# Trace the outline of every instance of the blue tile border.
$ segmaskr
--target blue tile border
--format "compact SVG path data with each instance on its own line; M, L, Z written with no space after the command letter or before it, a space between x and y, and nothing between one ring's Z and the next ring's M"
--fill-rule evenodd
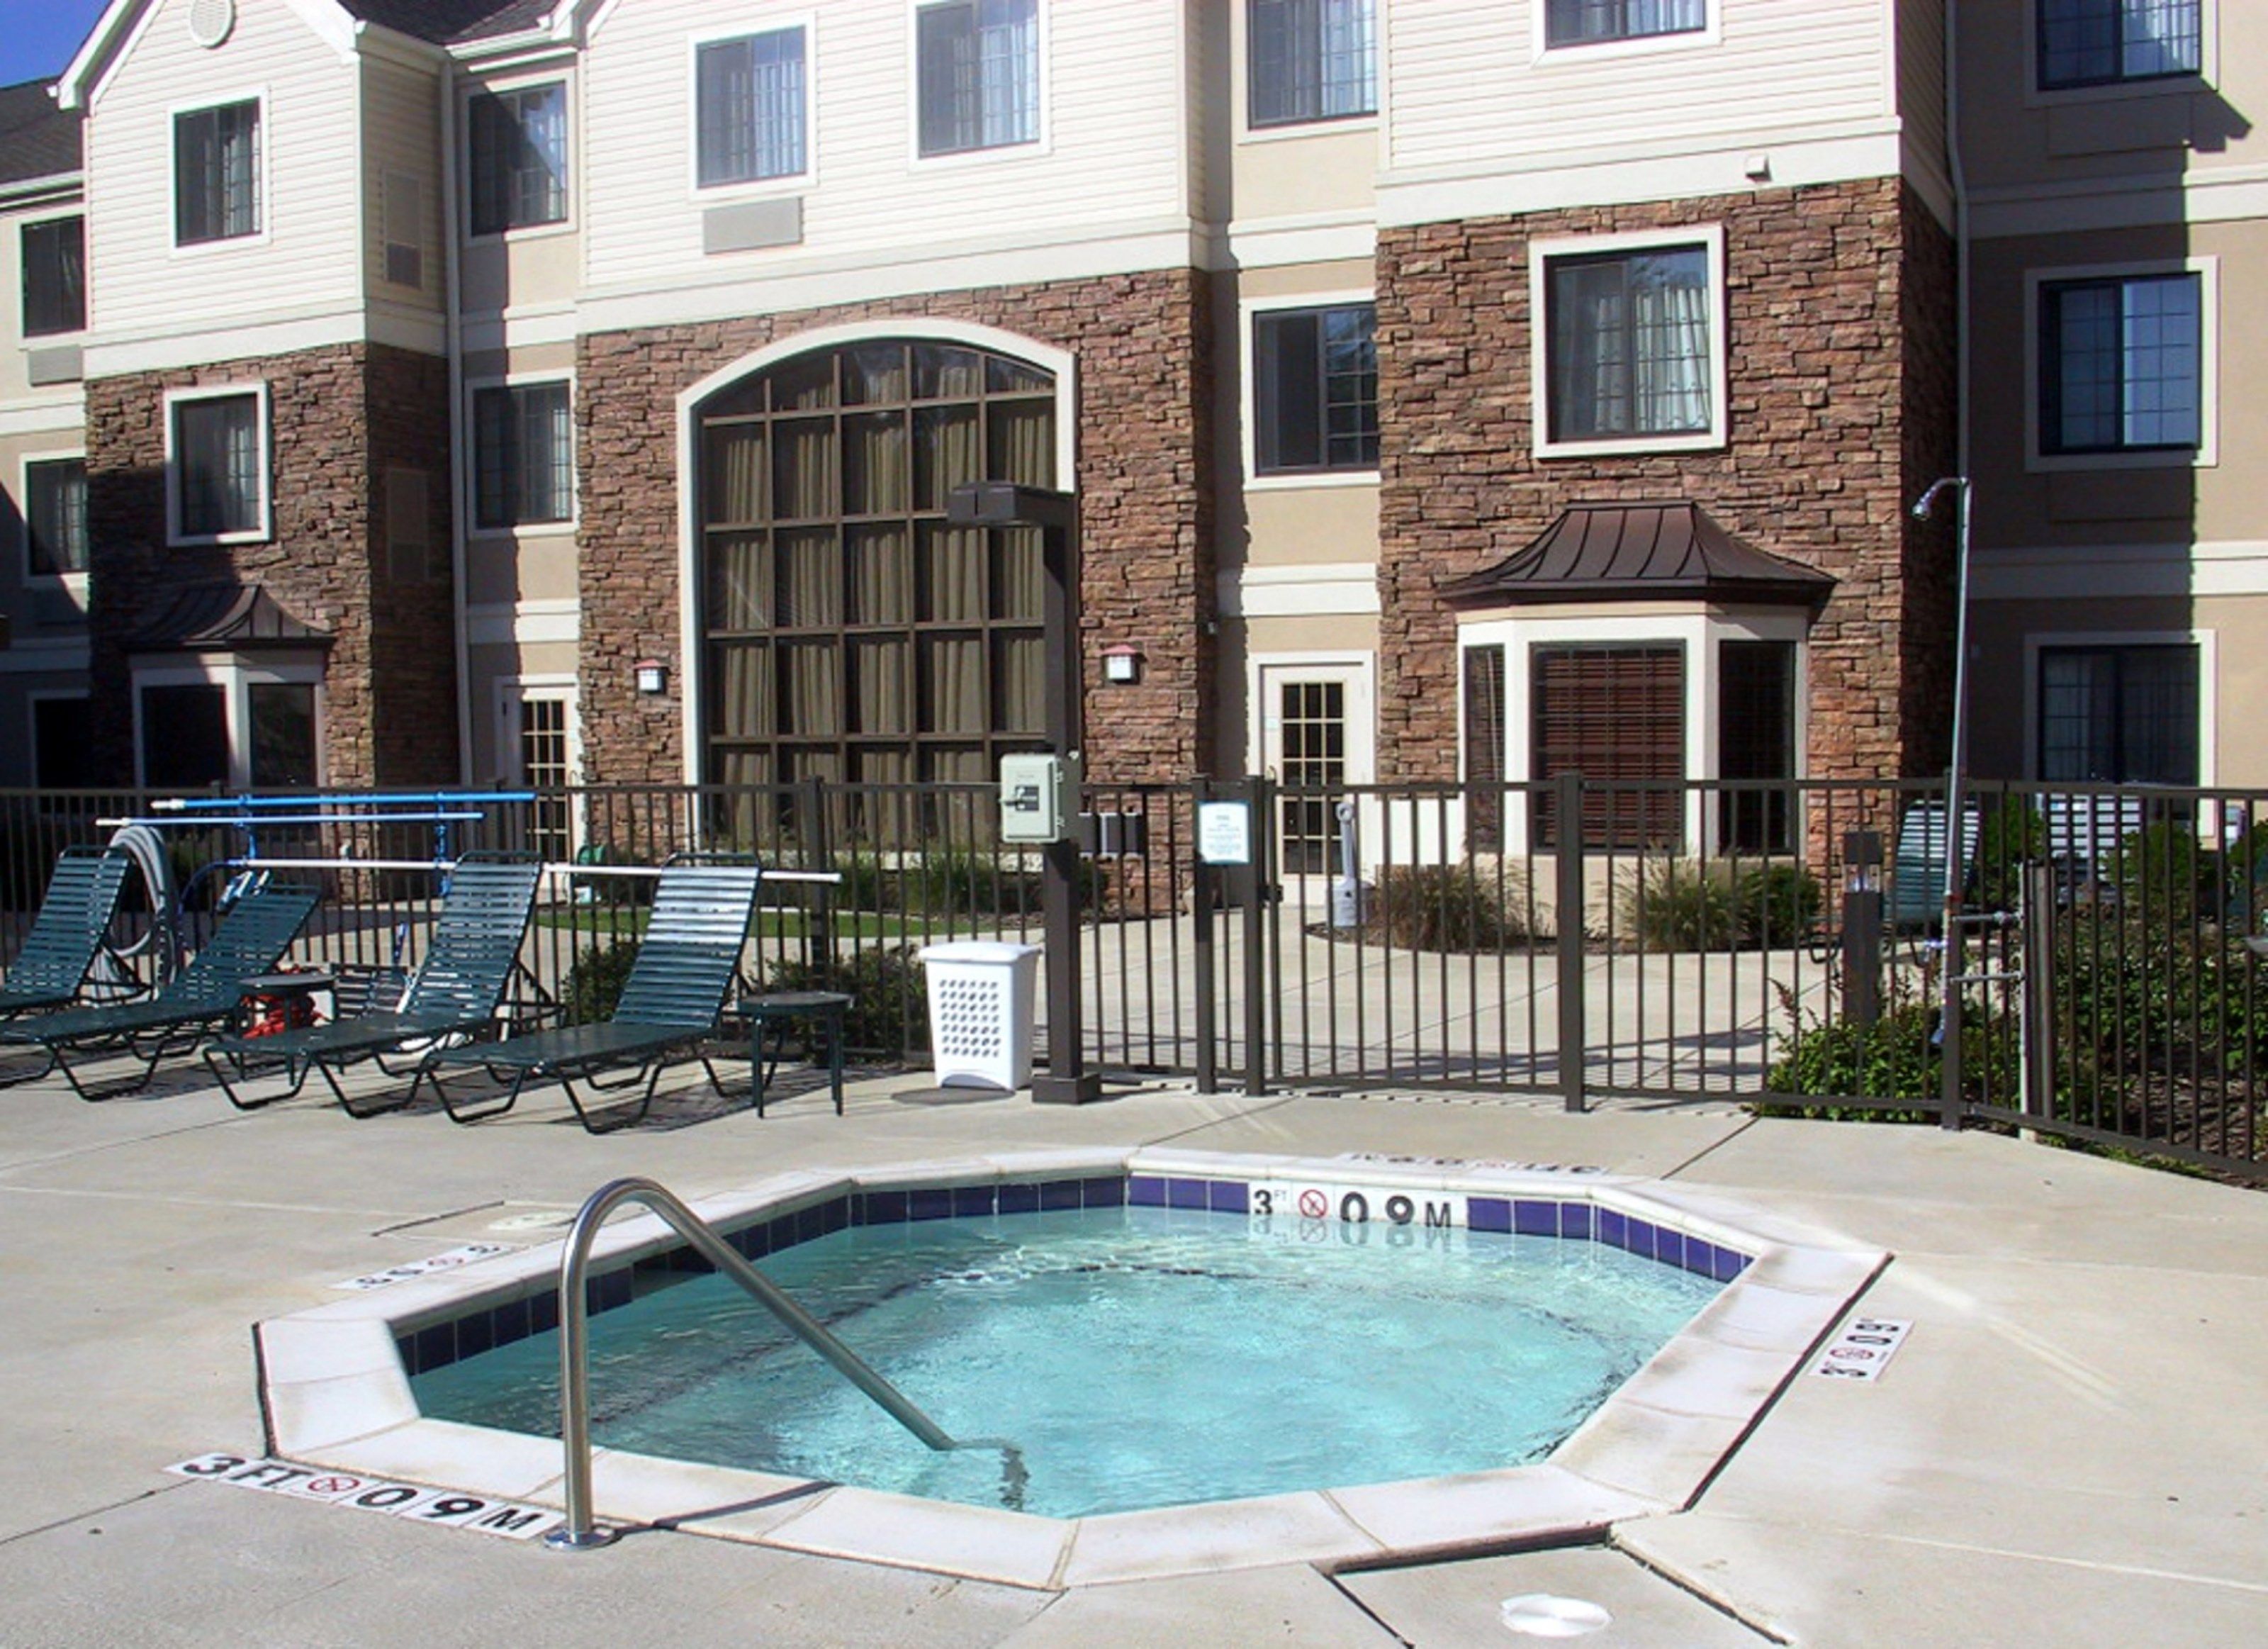
M1180 1178L1130 1173L1047 1180L850 1192L723 1231L725 1242L751 1261L846 1228L1048 1211L1130 1207L1241 1215L1250 1213L1250 1182L1241 1179ZM1466 1228L1474 1232L1593 1241L1724 1283L1738 1278L1753 1261L1749 1253L1582 1200L1466 1194ZM548 1287L395 1337L404 1372L413 1376L557 1327L556 1290ZM712 1268L690 1249L679 1246L592 1276L585 1281L587 1309L595 1316L644 1295L707 1273Z

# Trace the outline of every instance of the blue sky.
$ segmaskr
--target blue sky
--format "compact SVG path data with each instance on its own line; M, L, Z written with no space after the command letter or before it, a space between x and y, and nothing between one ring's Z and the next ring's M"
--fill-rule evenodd
M11 85L26 80L54 78L67 65L105 6L105 0L0 0L0 85Z

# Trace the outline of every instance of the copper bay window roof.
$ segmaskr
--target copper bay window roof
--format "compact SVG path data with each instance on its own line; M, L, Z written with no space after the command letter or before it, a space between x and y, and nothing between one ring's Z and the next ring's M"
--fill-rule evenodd
M1442 588L1443 598L1459 607L1686 599L1727 603L1818 606L1836 583L1829 574L1762 551L1730 533L1694 502L1586 504L1571 507L1533 543L1494 566L1452 581Z

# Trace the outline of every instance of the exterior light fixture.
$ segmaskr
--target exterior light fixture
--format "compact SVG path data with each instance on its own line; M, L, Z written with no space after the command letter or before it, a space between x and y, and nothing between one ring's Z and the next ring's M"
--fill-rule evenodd
M668 669L666 664L657 659L648 658L638 661L634 667L636 691L642 695L660 695L667 691Z
M1130 644L1117 644L1104 648L1101 654L1104 681L1116 685L1130 685L1138 682L1142 674L1143 655L1138 647Z

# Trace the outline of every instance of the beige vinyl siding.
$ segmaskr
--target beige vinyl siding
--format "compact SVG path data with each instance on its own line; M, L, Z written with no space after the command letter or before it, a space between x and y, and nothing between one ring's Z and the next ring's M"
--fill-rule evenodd
M364 186L365 277L373 293L392 300L438 310L444 280L440 221L442 189L438 168L441 122L438 77L382 61L370 61L364 68ZM400 191L394 185L394 202L389 206L390 178L414 178L418 210L414 238L423 263L423 296L387 281L387 246L389 240L400 238L408 245L409 226L389 219L399 216Z
M706 279L790 270L805 260L922 260L954 248L1012 239L1024 225L1100 236L1185 215L1189 164L1182 126L1182 8L1154 0L1042 0L1042 141L926 162L915 158L911 86L913 11L907 0L747 1L725 11L696 0L650 0L612 9L592 41L585 65L585 270L593 289L659 288ZM815 183L696 194L691 183L688 37L727 26L753 32L801 22L807 26ZM803 197L801 246L708 258L703 252L702 213L713 203L784 193Z
M1765 141L1775 129L1880 122L1892 114L1887 0L1713 0L1721 33L1715 45L1676 41L1561 49L1536 61L1538 0L1506 0L1498 6L1409 4L1390 8L1387 26L1390 87L1385 98L1392 167L1400 172L1544 168L1571 165L1596 152L1674 158L1695 145Z
M187 0L161 4L98 92L86 126L88 175L101 181L89 195L90 289L100 294L98 329L104 341L323 311L354 304L358 295L359 191L340 184L357 175L358 80L354 70L284 4L243 5L226 42L215 50L198 48L188 36ZM260 235L183 250L174 247L173 121L175 110L261 97Z

